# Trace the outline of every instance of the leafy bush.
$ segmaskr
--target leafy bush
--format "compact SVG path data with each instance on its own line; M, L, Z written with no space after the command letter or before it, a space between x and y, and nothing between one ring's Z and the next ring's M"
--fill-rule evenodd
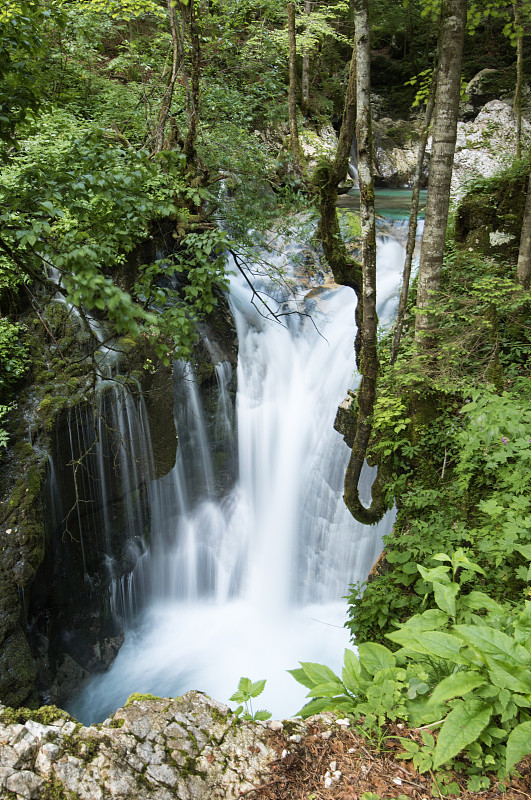
M424 748L404 739L404 758L412 758L420 772L450 764L463 768L470 777L470 788L475 790L486 787L484 771L496 770L500 778L507 776L522 757L531 751L531 602L527 601L517 607L499 604L484 592L461 593L471 573L482 574L482 570L461 548L450 555L438 554L432 559L440 564L430 570L417 565L428 592L433 594L436 607L414 615L386 637L401 648L395 653L380 643L368 642L358 645L358 655L346 649L342 678L337 677L327 666L305 662L290 673L309 690L310 702L299 712L305 717L327 710L348 714L359 720L366 731L380 734L386 722L399 719L434 730L441 727L436 738L431 733L424 736ZM531 560L530 546L520 548L521 555ZM454 761L459 755L463 762Z

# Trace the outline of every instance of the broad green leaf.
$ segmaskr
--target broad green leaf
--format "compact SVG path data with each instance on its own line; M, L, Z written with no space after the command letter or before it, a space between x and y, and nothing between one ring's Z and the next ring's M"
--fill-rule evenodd
M457 672L445 678L437 685L429 699L428 703L432 705L439 704L455 697L461 697L476 688L485 684L485 680L476 672L463 672Z
M456 614L456 597L460 588L458 584L454 583L442 583L435 581L433 584L434 595L435 601L438 607L452 617L455 618Z
M508 772L527 754L531 753L531 721L526 721L513 729L510 734L507 741L506 762L506 768Z
M309 689L313 688L315 684L307 675L305 671L301 668L296 668L291 670L287 670L288 673L292 675L295 679L297 681Z
M427 631L411 629L406 626L401 629L390 634L386 634L386 637L405 648L414 652L429 656L433 656L449 660L453 663L460 664L464 662L459 653L463 646L459 638L451 634L438 631Z
M446 627L448 623L448 615L438 609L428 609L420 614L416 614L409 618L406 623L403 623L399 628L415 629L419 631L426 630L432 631L437 628L442 627Z
M369 674L374 676L380 670L396 666L396 659L394 655L389 649L382 645L370 642L368 643L363 643L358 646L359 658L360 664Z
M523 666L531 664L531 654L522 646L517 643L513 638L502 632L490 626L470 625L457 625L453 628L465 642L473 647L479 649L480 653L488 654L505 659L510 659Z
M249 694L252 686L252 682L250 679L245 677L241 677L238 686L238 691L243 692Z
M515 639L529 650L531 642L531 602L525 600L525 606L523 610L515 621L514 626L514 633Z
M327 698L319 698L309 702L300 710L294 716L300 716L306 719L306 718L315 714L318 714L325 710L330 710L330 700Z
M488 724L493 712L492 705L476 700L468 700L461 703L450 712L440 730L435 751L433 767L436 769L451 759L467 746L476 740Z
M344 658L344 665L342 673L343 682L346 688L350 691L357 692L361 678L361 669L360 664L356 655L351 649L345 649Z
M325 682L316 686L308 693L307 697L332 697L342 693L343 691L343 684L338 680L334 682Z
M265 721L270 719L272 715L271 713L265 710L260 710L255 713L254 718L256 720L261 721Z
M516 550L525 558L531 561L531 545L521 545L523 546L516 547Z
M332 681L330 682L337 681L337 677L331 669L327 666L312 662L300 662L302 668L308 677L312 682L311 688L324 682Z
M471 591L467 596L461 595L461 602L464 602L471 610L480 610L485 609L491 611L502 611L502 607L497 602L484 592L476 591Z
M250 696L254 698L258 697L263 691L267 680L263 679L256 682L253 682L249 691Z
M446 566L442 566L428 569L417 563L417 568L421 575L424 580L428 582L439 581L443 581L448 580L448 575L450 568Z
M509 661L497 658L493 658L489 655L485 655L489 670L489 675L493 684L499 688L503 689L507 689L513 692L519 692L523 694L531 694L531 674L528 668L517 665Z

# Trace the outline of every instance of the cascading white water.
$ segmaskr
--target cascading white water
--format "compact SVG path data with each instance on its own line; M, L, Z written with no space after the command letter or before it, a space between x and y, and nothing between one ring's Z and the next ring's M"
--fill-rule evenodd
M235 275L231 282L231 303L239 338L238 388L236 412L239 476L232 490L220 500L214 496L214 474L197 388L191 368L182 366L176 373L178 456L174 471L151 486L152 541L130 577L115 585L114 606L129 624L124 645L109 672L94 678L69 709L86 722L101 719L135 691L174 696L194 687L226 701L242 675L269 680L261 702L278 717L292 715L303 704L304 691L285 671L301 660L322 661L338 669L349 637L343 627L345 604L341 600L350 583L364 580L381 548L381 537L391 528L393 511L376 527L361 526L353 520L342 502L342 483L350 451L333 427L336 409L353 383L354 297L349 289L316 287L299 306L312 316L287 315L282 325L257 313L248 286ZM378 282L380 324L385 325L396 302L404 249L389 238L379 241ZM227 397L228 365L218 365L219 398L216 424L226 435L228 449L236 444L230 441L232 409ZM268 286L277 298L269 303L282 313L296 309L293 297ZM367 495L371 479L369 469L364 477ZM143 614L135 614L143 602Z

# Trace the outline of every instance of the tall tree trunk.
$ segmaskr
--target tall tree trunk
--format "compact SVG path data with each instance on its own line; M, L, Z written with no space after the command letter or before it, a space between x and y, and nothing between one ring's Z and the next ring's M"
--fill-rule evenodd
M440 289L446 229L448 217L450 190L457 130L463 45L467 14L467 0L443 0L439 36L437 79L437 92L434 114L433 135L424 230L420 258L417 299L417 306L420 310L416 317L415 336L420 346L428 345L427 335L433 330L434 324L429 312L432 294Z
M392 365L396 360L399 348L403 324L408 297L412 262L416 241L421 178L426 149L434 106L435 98L436 75L434 74L427 103L424 126L419 143L419 149L412 194L408 230L408 234L402 284L390 362Z
M302 172L302 161L297 122L297 86L296 63L296 45L295 22L295 9L293 3L288 3L287 7L288 25L289 51L289 91L288 100L289 114L290 136L290 148L298 173Z
M526 289L531 288L531 174L530 174L522 227L517 268L517 281Z
M188 25L191 45L191 73L190 78L183 75L187 93L186 107L187 113L188 129L184 143L183 150L188 168L192 168L196 161L196 144L198 131L199 117L200 85L200 59L201 53L200 46L199 27L196 14L196 0L189 0L186 6L181 0L180 4L183 16Z
M325 256L336 283L352 288L357 295L356 318L357 332L355 345L356 359L359 364L361 341L362 313L362 267L348 252L341 234L336 207L339 185L347 178L351 148L356 126L356 53L354 48L350 65L349 78L346 94L342 122L335 156L333 162L324 162L318 165L312 177L312 182L320 215L317 236L322 245Z
M160 107L156 125L152 137L152 145L154 153L158 153L164 148L165 136L165 130L168 118L170 114L175 84L177 79L179 67L182 61L182 54L181 43L177 25L174 0L167 0L168 16L172 40L172 62L170 74L167 86Z
M522 120L522 95L523 73L523 32L521 22L521 8L520 4L521 0L514 0L514 23L517 40L517 59L516 80L513 109L516 119L517 134L516 147L516 155L517 159L521 159L521 142Z
M348 509L357 520L366 524L373 524L380 520L387 508L383 494L383 473L373 482L371 506L367 508L362 504L359 495L359 478L364 464L372 428L372 416L376 394L379 365L377 350L377 333L378 319L376 311L376 245L375 206L373 172L373 155L370 102L370 36L368 0L354 0L355 48L357 67L357 116L356 129L362 237L362 301L363 307L361 337L360 369L362 377L357 396L357 408L356 431L350 459L346 473L344 487L344 499Z
M301 91L301 112L307 117L309 105L309 82L310 56L308 48L307 46L303 48L302 57ZM304 12L307 17L309 17L311 10L311 0L304 0Z

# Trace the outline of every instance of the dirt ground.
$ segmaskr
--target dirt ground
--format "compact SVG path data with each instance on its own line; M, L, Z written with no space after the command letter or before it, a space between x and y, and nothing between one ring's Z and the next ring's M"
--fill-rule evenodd
M368 739L349 727L317 723L310 726L307 736L275 736L279 757L273 768L273 777L261 786L243 793L251 800L359 800L365 792L373 793L382 800L393 798L420 800L443 797L446 793L443 786L440 791L435 784L432 772L419 774L410 761L405 761L393 755L405 751L397 736L403 736L422 743L418 731L392 726L387 729L381 751L374 748ZM469 792L466 787L467 777L449 772L445 783L455 782L449 798L459 797L464 800L531 800L531 756L519 763L519 774L512 779L507 787L499 787L496 775L490 776L490 787L480 792Z

